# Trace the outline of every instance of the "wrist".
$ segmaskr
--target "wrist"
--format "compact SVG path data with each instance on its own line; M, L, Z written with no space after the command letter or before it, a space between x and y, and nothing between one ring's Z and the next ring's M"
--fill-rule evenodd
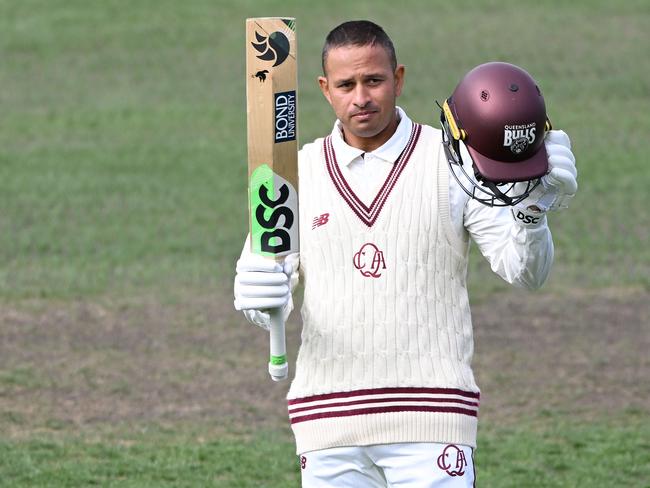
M528 207L513 207L511 210L514 220L520 225L524 227L537 227L546 222L546 213L537 207L532 205Z

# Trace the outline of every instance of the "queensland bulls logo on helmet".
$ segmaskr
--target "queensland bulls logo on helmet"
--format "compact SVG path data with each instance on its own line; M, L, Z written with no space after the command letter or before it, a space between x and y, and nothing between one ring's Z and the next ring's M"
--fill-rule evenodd
M365 277L370 277L377 278L381 276L382 270L386 269L385 259L382 251L378 249L376 245L372 243L365 243L353 257L353 264L361 273Z

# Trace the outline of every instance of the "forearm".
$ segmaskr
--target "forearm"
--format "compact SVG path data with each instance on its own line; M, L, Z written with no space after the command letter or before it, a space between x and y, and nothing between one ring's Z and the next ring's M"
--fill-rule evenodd
M495 245L492 250L491 268L508 282L516 286L532 290L540 288L546 280L550 272L554 255L554 248L551 233L546 223L537 227L524 227L515 223L510 226L509 234L500 245Z
M550 273L554 255L554 248L551 233L544 215L538 223L526 226L515 221L509 208L492 208L484 206L473 208L469 204L466 214L466 226L481 252L490 264L492 270L507 282L519 287L533 290L542 286Z

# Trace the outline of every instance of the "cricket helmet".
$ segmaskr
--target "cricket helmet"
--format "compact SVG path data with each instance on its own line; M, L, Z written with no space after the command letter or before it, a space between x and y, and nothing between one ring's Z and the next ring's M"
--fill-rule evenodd
M540 178L548 171L547 155L544 145L545 132L552 128L547 117L544 99L534 79L520 67L505 62L490 62L478 66L469 71L458 84L451 96L443 104L441 112L444 145L451 172L468 194L486 205L495 206L514 205L527 197L540 182ZM463 153L468 160L466 166L463 162ZM468 172L470 165L473 171Z

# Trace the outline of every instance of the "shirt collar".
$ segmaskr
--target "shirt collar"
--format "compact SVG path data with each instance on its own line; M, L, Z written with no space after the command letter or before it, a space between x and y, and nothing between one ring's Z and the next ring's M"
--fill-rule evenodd
M400 120L397 128L395 132L387 142L370 153L374 156L390 163L394 163L407 145L412 129L412 121L400 107L396 107L398 117ZM347 166L355 159L364 154L363 150L348 145L344 140L340 121L336 120L331 134L333 147L336 154L336 159L339 164Z

